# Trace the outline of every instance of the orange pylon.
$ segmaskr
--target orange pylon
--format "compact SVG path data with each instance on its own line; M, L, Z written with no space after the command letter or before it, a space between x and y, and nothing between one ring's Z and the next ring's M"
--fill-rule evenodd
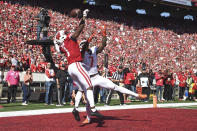
M157 96L155 95L153 95L153 107L156 108L157 108Z

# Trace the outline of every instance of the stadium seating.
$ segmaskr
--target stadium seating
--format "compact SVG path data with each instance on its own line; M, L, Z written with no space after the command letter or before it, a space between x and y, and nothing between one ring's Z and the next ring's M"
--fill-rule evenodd
M196 28L193 23L186 24L183 22L175 21L174 19L170 20L166 20L159 18L155 19L147 16L136 16L138 15L130 16L128 13L124 12L92 8L91 11L90 17L87 22L87 25L79 40L89 36L93 31L97 31L97 42L93 39L93 46L102 41L101 38L99 27L105 24L107 27L107 32L108 40L106 49L99 57L99 62L101 66L103 62L104 53L109 53L109 68L116 68L120 63L120 59L124 58L123 65L130 65L135 68L138 68L141 62L147 63L149 67L154 70L169 68L174 72L187 69L196 70L195 62L197 61L196 54L197 45L196 44L197 37ZM36 26L37 22L32 19L39 13L41 7L19 4L20 0L16 0L15 3L9 3L1 1L0 12L1 16L0 29L0 51L3 56L5 67L6 68L13 59L17 59L22 66L33 64L38 68L43 64L44 58L41 51L41 47L37 46L26 45L24 41L36 39ZM59 29L66 29L72 32L78 24L79 19L71 18L67 15L55 10L49 9L49 14L51 18L49 36L53 36ZM53 47L51 49L55 63L58 65L65 60L63 56L55 51ZM43 72L43 70L38 70L34 72Z

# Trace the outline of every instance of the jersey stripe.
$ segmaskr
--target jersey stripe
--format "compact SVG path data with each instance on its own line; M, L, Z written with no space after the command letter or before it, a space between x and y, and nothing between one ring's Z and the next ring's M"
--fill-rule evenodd
M79 67L85 75L91 86L92 87L93 87L89 76L88 75L84 70L81 65L81 64L78 63Z
M88 75L84 70L81 65L80 63L79 66L88 79L88 80L90 83L91 87L93 87L89 76Z
M81 74L82 74L89 86L90 87L92 87L92 85L90 81L86 75L88 74L85 73L84 75L84 73L81 69L81 67L80 67L78 62L76 62L77 69L78 69Z

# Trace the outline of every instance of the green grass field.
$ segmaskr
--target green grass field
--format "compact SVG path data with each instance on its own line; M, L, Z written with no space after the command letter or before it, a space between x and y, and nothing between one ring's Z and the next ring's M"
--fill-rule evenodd
M56 107L55 102L54 105L44 105L44 103L42 103L30 102L29 105L25 106L21 105L21 102L17 102L17 103L4 104L0 104L4 107L0 109L0 112L16 111L29 110L46 109L65 108L73 108L73 106L70 106L69 103L65 105L60 107ZM154 103L152 101L148 102L134 101L130 103L125 104L127 105L131 105L144 104L150 104ZM158 104L167 103L190 103L193 101L172 101L168 102L158 102ZM120 103L120 101L118 100L112 100L110 106L119 105ZM196 109L197 109L197 106L192 106L188 107L177 107L179 108ZM105 104L99 104L101 103L97 104L95 105L97 106L102 106ZM82 104L81 104L80 106L86 106Z
M176 107L172 107L175 108L188 109L197 109L197 105L193 106L188 106Z

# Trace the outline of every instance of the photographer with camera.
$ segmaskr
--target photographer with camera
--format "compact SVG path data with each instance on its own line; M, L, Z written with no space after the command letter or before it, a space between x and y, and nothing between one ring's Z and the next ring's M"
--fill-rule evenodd
M37 16L36 15L34 19L38 21L37 28L37 40L41 39L40 38L40 34L43 30L43 38L46 38L48 33L48 29L50 21L50 16L48 15L48 11L46 9L42 8L39 14Z

